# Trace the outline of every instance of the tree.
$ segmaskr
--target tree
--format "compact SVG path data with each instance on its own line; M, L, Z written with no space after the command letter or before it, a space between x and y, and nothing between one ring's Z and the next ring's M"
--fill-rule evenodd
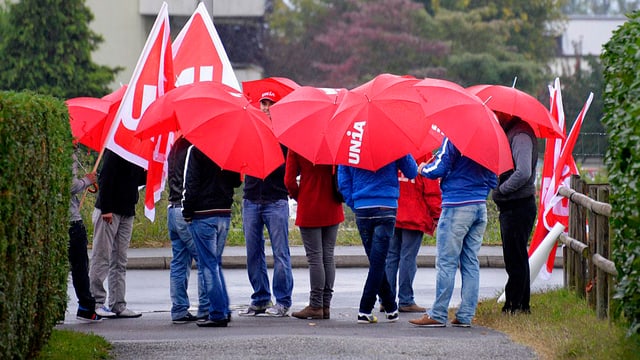
M603 156L607 147L606 137L604 136L605 130L601 122L603 114L603 97L604 87L603 66L597 57L593 56L578 56L574 71L567 71L560 78L564 108L567 122L567 129L570 129L577 116L581 110L590 92L594 92L594 97L581 129L581 134L574 148L574 154L594 156L596 155ZM589 65L589 69L582 69L580 63L582 57Z
M316 85L335 87L352 87L369 80L380 73L409 74L418 76L439 75L445 72L441 65L448 51L448 46L445 42L433 39L430 35L434 22L420 5L409 0L375 0L369 1L349 0L347 1L299 1L293 2L296 6L285 23L273 21L270 36L272 41L284 45L279 47L281 54L269 53L272 62L285 58L288 63L295 58L313 73L306 72L305 79L296 78L307 85L309 79ZM285 56L281 56L285 49L289 49ZM279 13L274 19L281 20ZM287 12L287 8L276 10Z
M102 38L89 29L88 24L94 17L85 5L84 0L24 0L8 5L8 18L0 47L0 86L7 90L31 90L65 99L81 96L101 97L110 91L108 86L114 79L120 68L111 68L93 63L91 59L91 51L96 49Z
M451 45L451 52L446 61L447 78L464 86L479 84L497 84L511 86L517 76L517 88L537 95L542 91L546 91L545 84L545 64L528 58L522 54L513 50L507 43L510 35L510 28L501 20L488 21L484 20L492 10L487 8L479 8L466 12L442 9L438 10L434 18L437 25L437 32L435 36L440 39L447 39Z

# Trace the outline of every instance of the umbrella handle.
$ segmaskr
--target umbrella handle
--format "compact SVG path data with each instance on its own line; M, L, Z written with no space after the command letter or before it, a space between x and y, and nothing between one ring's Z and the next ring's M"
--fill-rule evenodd
M96 183L92 183L90 187L87 188L87 191L90 193L97 193L98 191L98 184Z
M84 192L79 204L79 208L81 208L87 193L88 192L95 193L98 191L98 187L97 183L93 183L91 187L87 188L87 191ZM94 165L93 172L96 172L100 161L102 157L104 152L104 148L102 148Z

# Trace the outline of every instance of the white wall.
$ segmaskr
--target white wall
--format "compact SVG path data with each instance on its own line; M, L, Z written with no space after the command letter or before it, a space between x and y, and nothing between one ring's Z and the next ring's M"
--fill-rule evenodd
M625 17L594 17L569 17L569 21L565 30L562 36L562 43L561 43L563 55L568 56L575 56L576 54L574 43L579 44L578 55L599 55L602 51L602 46L609 41L614 31L623 24L628 19Z

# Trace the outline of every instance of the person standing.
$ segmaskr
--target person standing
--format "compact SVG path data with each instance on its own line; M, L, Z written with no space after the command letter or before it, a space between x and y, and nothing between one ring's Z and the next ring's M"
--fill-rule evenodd
M104 151L102 168L99 178L99 189L92 220L94 226L93 241L89 274L92 293L96 300L96 313L102 317L115 318L134 318L143 315L127 308L127 304L125 300L127 253L132 235L135 212L135 206L139 198L138 187L146 184L146 172L140 167L126 160L108 149ZM108 307L104 306L108 296L104 286L104 282L108 276L109 299Z
M510 314L521 313L530 313L530 273L527 247L537 213L537 209L535 196L536 188L535 182L536 176L535 169L538 161L537 140L531 127L525 122L519 118L502 113L496 112L501 125L506 134L510 144L514 165L514 169L500 175L498 188L494 190L492 198L499 210L499 221L505 267L508 277L505 289L505 302L501 312Z
M249 175L245 176L242 214L247 256L247 266L248 276L253 289L250 306L239 312L239 316L254 316L259 315L279 317L287 316L292 303L293 278L290 255L288 235L289 208L288 203L288 192L284 184L285 163L283 163L263 180ZM275 306L271 300L271 288L268 275L265 251L265 239L263 233L265 225L268 232L274 260L273 279L273 294L276 300ZM274 91L267 91L261 95L260 107L263 112L270 116L269 108L279 99ZM287 155L287 149L281 145L285 159Z
M78 300L78 309L76 314L76 318L81 321L90 323L99 322L102 320L101 316L97 315L95 311L95 300L90 291L90 283L88 274L89 268L89 263L87 247L88 241L86 228L83 222L80 210L80 198L77 196L90 187L95 184L97 178L95 172L86 173L82 178L78 178L78 169L81 165L76 154L77 146L78 145L74 144L73 161L72 170L73 178L71 188L71 199L69 211L70 215L69 240L68 255L70 263L73 286Z
M342 165L338 166L338 179L339 189L344 198L346 203L354 212L359 233L369 261L369 267L359 307L357 322L361 324L377 323L377 317L371 314L378 295L386 312L387 321L398 321L399 315L395 298L395 292L391 289L385 273L385 263L396 220L399 194L398 169L409 179L415 178L417 174L417 165L415 160L410 154L373 171Z
M437 256L436 261L436 297L431 309L420 318L409 320L413 325L429 327L445 327L448 320L448 310L455 283L455 277L458 267L462 275L461 303L450 325L458 327L470 327L477 308L479 292L479 277L480 269L477 254L480 249L487 223L487 214L486 201L489 193L497 184L496 175L471 159L461 155L459 150L446 137L434 160L429 163L420 163L419 170L421 175L431 179L439 179L442 192L442 212L437 226L436 237Z
M188 149L184 175L184 189L182 201L182 213L191 233L197 249L199 264L203 268L205 289L209 304L207 320L197 322L198 327L226 327L231 319L229 299L222 269L222 256L230 224L232 203L235 188L241 185L240 173L224 170L192 144Z
M167 224L172 250L172 259L170 265L170 295L172 303L171 312L172 323L181 324L198 320L204 320L208 318L209 302L204 283L204 272L198 261L198 255L194 241L188 226L182 214L182 202L184 173L187 151L190 145L189 141L181 136L174 143L168 158L168 181L169 189L167 219ZM189 311L190 303L187 291L192 264L195 259L197 265L199 301L197 315L192 315Z
M399 312L423 312L427 309L416 304L414 297L413 283L417 269L417 257L425 233L433 236L441 211L441 194L438 181L419 176L414 179L408 179L399 170L398 175L400 193L394 235L391 240L385 268L387 279L394 294L397 290Z
M293 151L289 150L287 155L284 181L290 197L297 201L297 208L296 225L300 227L300 232L309 266L310 284L309 305L297 312L292 312L292 316L301 319L329 319L331 302L335 277L335 270L334 251L338 232L339 224L344 221L344 214L342 206L342 201L335 196L335 190L334 175L335 167L330 165L316 165Z

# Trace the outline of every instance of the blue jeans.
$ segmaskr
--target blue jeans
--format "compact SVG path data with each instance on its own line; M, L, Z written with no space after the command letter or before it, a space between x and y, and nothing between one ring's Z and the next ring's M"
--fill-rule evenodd
M391 238L393 237L397 209L393 208L383 208L378 207L374 208L355 209L356 224L367 256L369 260L369 268L362 295L359 307L359 312L369 314L371 313L378 295L384 307L387 312L392 312L398 309L395 299L395 293L391 289L386 277L385 268L385 264Z
M289 208L287 200L279 200L275 202L263 204L244 199L243 204L243 229L245 238L247 254L247 269L250 282L254 291L251 297L252 305L263 306L271 302L271 296L265 252L265 240L262 229L266 226L270 238L274 261L273 280L273 294L277 303L289 308L292 303L293 278L291 264L288 237Z
M171 313L172 321L183 317L187 314L190 304L187 292L190 273L193 260L198 262L197 251L190 231L182 215L181 207L170 207L167 212L167 223L172 249L172 259L170 265L170 295L172 303ZM203 270L198 265L198 288L199 302L197 316L202 318L208 314L209 302L205 289L204 284Z
M397 283L398 287L398 306L403 307L415 304L413 286L412 286L417 269L416 259L424 236L423 231L395 228L394 235L391 239L386 261L386 274L391 290L395 293Z
M430 317L443 323L448 321L448 309L455 283L455 276L459 266L462 279L461 298L461 303L455 317L462 323L470 323L475 314L478 301L479 283L479 274L480 270L477 255L482 243L484 233L487 223L487 216L486 203L455 207L443 207L437 229L436 241L437 251L436 267L437 271L436 288L436 299L429 313Z
M209 300L209 320L221 320L226 319L230 312L228 295L221 265L222 255L226 241L230 223L230 217L218 216L210 216L202 218L194 218L189 225L190 230L194 240L198 254L199 264L203 269L205 289Z

